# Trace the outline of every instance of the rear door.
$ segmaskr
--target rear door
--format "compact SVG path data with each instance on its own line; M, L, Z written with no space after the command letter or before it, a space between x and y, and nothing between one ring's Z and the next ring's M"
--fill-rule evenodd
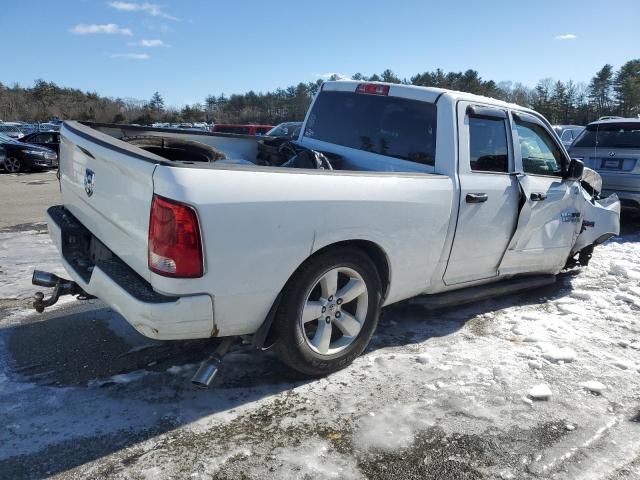
M556 273L564 266L581 226L581 212L579 200L580 189L578 182L564 180L563 175L569 161L556 139L544 122L534 115L519 112L512 115L512 131L519 185L522 193L518 224L515 232L499 268L500 274L531 273Z
M498 273L498 267L515 229L518 211L519 189L514 172L514 157L511 143L508 114L505 109L460 102L458 106L459 155L458 172L460 184L460 205L456 231L444 279L445 283L449 285L495 277Z

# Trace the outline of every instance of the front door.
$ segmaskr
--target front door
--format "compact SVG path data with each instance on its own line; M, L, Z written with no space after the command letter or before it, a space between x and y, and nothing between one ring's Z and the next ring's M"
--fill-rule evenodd
M444 279L447 286L495 277L498 273L498 267L515 229L518 214L519 190L517 179L514 174L514 157L510 137L509 119L506 110L461 101L458 105L459 157L458 172L460 184L460 205L455 235Z
M578 182L565 180L562 175L570 162L546 125L536 116L519 112L513 114L512 132L516 155L516 165L520 173L518 179L522 194L522 203L516 230L499 268L499 274L532 273L557 273L565 264L582 224Z

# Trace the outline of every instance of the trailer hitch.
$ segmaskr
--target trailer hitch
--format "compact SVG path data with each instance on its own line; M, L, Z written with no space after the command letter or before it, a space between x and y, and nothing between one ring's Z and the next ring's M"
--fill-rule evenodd
M97 298L88 294L74 281L61 278L52 273L36 270L34 270L31 284L54 289L51 296L45 300L43 292L36 292L34 296L33 307L38 313L42 313L46 308L55 304L61 296L70 295L76 295L78 300L85 300Z

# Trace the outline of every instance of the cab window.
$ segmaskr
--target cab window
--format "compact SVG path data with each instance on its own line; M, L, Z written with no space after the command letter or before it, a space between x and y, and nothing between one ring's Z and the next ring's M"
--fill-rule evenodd
M508 173L508 152L506 127L504 119L484 117L469 116L470 167L472 171Z
M555 176L562 177L562 166L563 158L562 153L549 134L541 125L516 118L515 120L519 141L522 159L523 169L525 173L537 175Z
M308 117L304 132L305 137L351 148L430 166L435 165L437 110L436 104L391 96L372 95L352 92L324 91L318 96Z

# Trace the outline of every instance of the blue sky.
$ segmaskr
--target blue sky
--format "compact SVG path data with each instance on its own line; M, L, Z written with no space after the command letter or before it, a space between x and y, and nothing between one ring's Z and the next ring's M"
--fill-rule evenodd
M455 1L442 2L387 0L254 1L190 0L127 1L69 0L31 0L27 9L19 0L3 0L0 12L0 40L5 58L0 73L1 83L31 85L36 77L109 96L148 99L157 89L168 104L177 106L203 100L207 94L265 91L319 78L324 74L378 73L388 67L402 78L439 67L448 72L475 68L484 79L519 81L532 87L540 78L586 81L606 62L617 67L629 59L640 57L640 1L568 1L559 2Z

